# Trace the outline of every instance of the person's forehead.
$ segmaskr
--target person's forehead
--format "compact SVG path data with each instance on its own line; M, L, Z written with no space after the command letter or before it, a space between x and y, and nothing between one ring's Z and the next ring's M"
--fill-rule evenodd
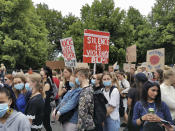
M0 101L6 101L8 99L7 95L3 92L4 93L0 93Z
M22 81L21 78L14 78L14 82L21 81Z

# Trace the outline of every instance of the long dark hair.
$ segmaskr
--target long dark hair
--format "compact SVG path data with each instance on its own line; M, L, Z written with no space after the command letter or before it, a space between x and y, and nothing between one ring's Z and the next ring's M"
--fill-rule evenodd
M159 79L160 84L162 84L164 80L164 73L162 69L157 69L156 71L159 75L158 81Z
M160 109L161 105L161 93L159 84L155 82L147 81L144 85L142 91L141 98L141 102L142 102L144 107L147 107L148 105L148 101L147 103L148 97L148 92L149 88L156 86L158 89L158 93L156 97L154 102L155 102L157 110L158 109Z
M10 90L10 87L9 87L5 85L6 86L0 86L0 93L5 93L9 100L10 98L12 100L12 104L11 104L10 108L15 108L15 101L14 97L12 93L12 90Z

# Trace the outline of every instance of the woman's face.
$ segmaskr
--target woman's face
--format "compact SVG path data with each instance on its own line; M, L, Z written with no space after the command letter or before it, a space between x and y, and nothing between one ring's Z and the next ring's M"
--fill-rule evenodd
M75 85L75 77L71 76L70 78L70 82L74 83Z
M14 78L14 82L13 80L14 84L14 85L22 83L25 83L23 82L22 82L21 78Z
M159 77L159 75L157 71L155 71L154 74L155 79L158 79Z
M36 86L36 82L33 82L30 78L29 81L28 80L30 88L32 88L32 94L35 94L37 91Z
M69 78L71 75L71 73L66 69L64 69L63 73L65 78Z
M5 84L10 85L12 84L12 81L6 77L3 79L5 80Z
M7 103L8 103L9 108L10 106L12 103L12 102L8 97L6 94L7 93L0 93L0 104Z
M108 75L104 75L102 80L103 82L110 81L113 79Z
M117 78L120 80L123 80L123 76L121 74L117 74Z
M154 87L149 88L148 92L148 96L151 100L155 100L156 96L157 98L158 92L159 90L157 86L152 86Z

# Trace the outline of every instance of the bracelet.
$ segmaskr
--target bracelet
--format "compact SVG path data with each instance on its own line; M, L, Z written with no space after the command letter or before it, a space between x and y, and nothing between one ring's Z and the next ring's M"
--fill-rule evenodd
M139 118L142 123L144 122L141 116L140 118Z

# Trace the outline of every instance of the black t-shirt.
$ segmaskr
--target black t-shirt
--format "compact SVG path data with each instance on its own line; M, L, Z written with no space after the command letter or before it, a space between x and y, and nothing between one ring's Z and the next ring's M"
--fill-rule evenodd
M32 127L30 128L35 129L41 129L42 127L43 118L44 114L44 101L41 95L42 94L39 94L35 96L30 99L26 107L25 113L28 118L31 119L32 119Z
M131 88L129 91L127 97L128 95L128 98L132 99L131 108L132 111L133 109L135 104L138 100L138 92L136 88Z

